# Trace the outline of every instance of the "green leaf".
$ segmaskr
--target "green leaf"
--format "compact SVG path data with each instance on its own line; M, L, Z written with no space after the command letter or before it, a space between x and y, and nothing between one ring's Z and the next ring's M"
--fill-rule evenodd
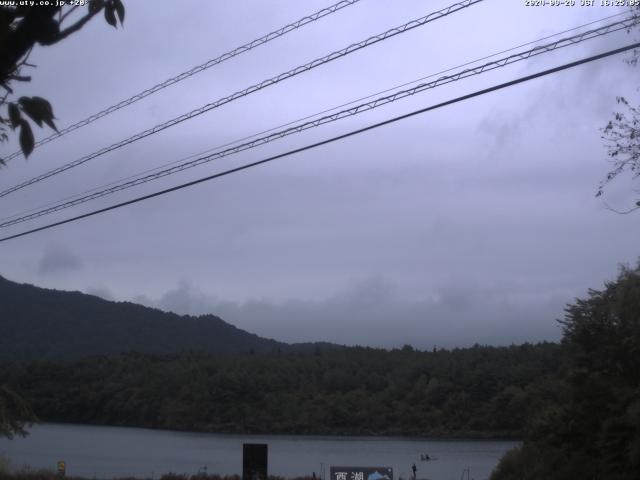
M120 22L122 26L124 21L125 15L125 8L121 0L113 0L114 7Z
M23 111L42 128L42 122L46 123L49 127L57 131L57 129L53 121L54 117L51 105L47 100L41 97L33 96L35 97L21 97L18 101L22 107Z
M90 0L90 2L88 6L88 9L90 13L94 14L100 11L104 6L104 1L102 0Z
M40 108L47 113L47 117L51 118L55 118L50 102L43 98L38 96L34 96L30 98L32 99L32 101L37 103L40 104Z
M106 22L111 25L115 28L117 28L117 21L115 15L115 10L113 4L110 4L105 6L104 14Z
M49 127L57 132L58 132L58 130L54 123L52 119L45 118L43 120Z
M9 118L11 123L11 127L14 131L17 126L18 126L22 119L21 120L21 115L17 105L14 103L9 103L8 106L8 110Z
M34 122L38 124L39 127L42 127L42 119L40 114L31 102L29 98L25 97L21 97L19 100L20 105L21 105L23 110Z
M34 148L34 138L33 133L30 126L28 122L24 120L20 120L20 132L19 139L22 151L26 159L30 155Z

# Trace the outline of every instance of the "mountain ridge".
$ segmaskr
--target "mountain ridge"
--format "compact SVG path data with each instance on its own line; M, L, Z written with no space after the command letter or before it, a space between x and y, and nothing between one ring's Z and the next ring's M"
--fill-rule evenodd
M13 282L0 275L0 359L24 360L37 358L54 359L76 358L94 355L105 355L133 351L145 353L175 353L189 350L216 353L287 351L301 351L310 350L319 346L340 348L327 342L290 344L270 338L265 338L241 329L212 314L197 316L176 314L126 301L112 301L86 293L43 288L29 284Z

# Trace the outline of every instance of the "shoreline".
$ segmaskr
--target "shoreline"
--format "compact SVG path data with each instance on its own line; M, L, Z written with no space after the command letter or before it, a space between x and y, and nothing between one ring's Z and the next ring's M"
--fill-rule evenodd
M377 438L381 439L396 439L414 441L501 441L518 442L523 440L524 435L509 434L505 433L499 434L492 432L458 432L447 434L434 433L422 435L412 433L404 434L396 432L381 433L377 432L320 432L316 433L304 432L272 432L195 429L171 429L159 427L93 423L82 423L58 421L40 421L27 428L28 432L33 426L44 425L92 427L147 430L151 432L169 432L187 434L205 434L215 436L286 437L284 436L314 439L358 439L373 440Z

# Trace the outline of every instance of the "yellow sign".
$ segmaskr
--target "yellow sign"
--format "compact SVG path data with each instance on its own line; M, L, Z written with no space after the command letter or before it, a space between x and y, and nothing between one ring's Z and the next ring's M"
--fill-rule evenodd
M58 461L57 464L57 468L58 474L63 475L65 474L66 470L66 463L63 461Z

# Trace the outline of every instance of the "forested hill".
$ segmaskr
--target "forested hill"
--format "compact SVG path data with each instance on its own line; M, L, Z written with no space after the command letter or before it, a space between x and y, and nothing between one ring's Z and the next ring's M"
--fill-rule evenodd
M41 288L26 284L19 284L0 277L0 358L13 360L42 358L59 359L132 351L155 353L172 353L187 350L209 352L257 352L313 349L314 345L306 344L292 345L261 337L237 328L213 315L195 316L182 316L127 302L113 302L79 292L68 292Z
M521 437L534 414L557 402L565 390L560 374L566 353L560 345L548 343L505 347L481 347L423 352L407 347L390 351L356 347L336 350L317 349L312 352L153 355L134 353L69 361L0 362L0 382L23 396L32 406L37 417L43 421L132 426L194 431L262 433L453 436L460 437Z

